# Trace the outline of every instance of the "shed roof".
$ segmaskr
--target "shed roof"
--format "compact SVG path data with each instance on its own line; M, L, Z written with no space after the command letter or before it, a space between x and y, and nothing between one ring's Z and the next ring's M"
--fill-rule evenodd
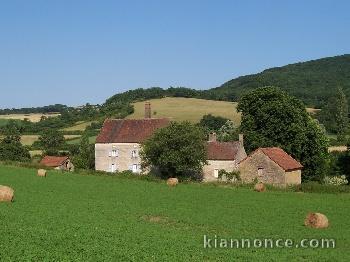
M40 164L45 166L52 167L57 167L62 165L65 161L69 159L69 157L65 156L60 157L58 156L46 156L41 160Z
M288 171L299 170L303 168L302 164L296 160L282 149L278 147L270 147L266 148L259 148L257 149L253 152L245 159L241 162L241 163L259 151L261 151L262 152L274 162L281 167L284 171Z
M207 159L210 160L235 160L238 151L240 146L240 142L236 141L232 142L225 142L209 141L211 142L207 142Z

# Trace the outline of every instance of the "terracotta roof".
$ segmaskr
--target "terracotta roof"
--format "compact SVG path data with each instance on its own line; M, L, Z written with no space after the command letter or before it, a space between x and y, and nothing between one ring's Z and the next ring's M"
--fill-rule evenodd
M101 131L96 140L96 143L141 143L147 139L152 136L156 129L166 127L171 122L166 118L154 119L109 119L105 121Z
M282 149L277 147L272 147L268 148L260 148L256 150L260 150L283 169L286 171L289 171L301 169L304 167L300 163Z
M40 164L45 166L52 167L57 167L63 164L69 157L65 156L60 157L54 156L46 156L41 160Z
M207 142L207 159L210 160L235 160L238 151L241 144L237 141L233 142L221 142L213 141L211 142Z

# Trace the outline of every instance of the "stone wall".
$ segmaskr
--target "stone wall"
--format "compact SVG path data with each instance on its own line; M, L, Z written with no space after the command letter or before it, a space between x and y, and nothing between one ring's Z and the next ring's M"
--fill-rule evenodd
M262 152L261 151L257 151L246 159L239 164L240 176L243 182L247 183L251 183L256 179L260 182L267 183L265 184L285 185L285 171L273 161ZM259 173L258 169L261 169L260 174Z
M301 184L301 170L296 170L292 171L286 172L285 177L285 181L286 185L296 185Z
M247 155L244 147L242 143L240 143L240 147L236 155L236 162L238 163L240 162L247 157Z
M215 177L214 174L215 169L219 170L218 171L223 169L229 172L234 171L232 170L237 170L238 167L235 161L236 160L208 160L208 165L205 165L203 168L203 181L206 182L211 182L216 181L219 179Z
M136 173L141 172L141 159L139 155L140 149L140 144L136 143L108 143L104 144L95 144L95 169L99 171L112 172L112 165L113 163L116 171L133 170L133 165L137 165L137 169ZM132 156L132 150L136 150L137 153L136 156ZM117 155L111 152L115 150L117 151Z

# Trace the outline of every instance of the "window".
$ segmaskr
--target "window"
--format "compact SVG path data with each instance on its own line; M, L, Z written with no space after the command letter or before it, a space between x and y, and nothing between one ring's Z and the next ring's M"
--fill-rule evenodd
M260 177L264 175L264 169L261 167L259 167L258 170L258 176Z
M132 167L132 171L133 173L137 173L138 171L138 165L137 164L133 164Z
M111 164L111 172L116 172L116 166L113 162L113 164Z
M132 154L131 152L132 158L134 158L138 157L138 153L137 150L132 150Z
M113 149L111 153L112 158L113 157L117 157L118 155L118 150L117 149Z
M219 170L218 169L214 169L214 177L217 178L219 177Z

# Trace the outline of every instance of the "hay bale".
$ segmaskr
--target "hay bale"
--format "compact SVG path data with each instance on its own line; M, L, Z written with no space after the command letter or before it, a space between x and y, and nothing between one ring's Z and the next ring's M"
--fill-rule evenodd
M167 185L171 187L174 187L179 183L177 178L169 178L167 181Z
M39 169L37 172L37 176L42 177L46 177L47 173L47 171L43 169Z
M11 202L13 200L14 194L14 190L12 188L5 186L1 186L0 184L0 202Z
M265 185L262 183L257 183L254 187L254 191L260 192L264 192L266 189Z
M304 222L305 226L311 227L314 228L326 228L329 226L329 222L327 217L323 214L319 213L309 213L306 217Z

